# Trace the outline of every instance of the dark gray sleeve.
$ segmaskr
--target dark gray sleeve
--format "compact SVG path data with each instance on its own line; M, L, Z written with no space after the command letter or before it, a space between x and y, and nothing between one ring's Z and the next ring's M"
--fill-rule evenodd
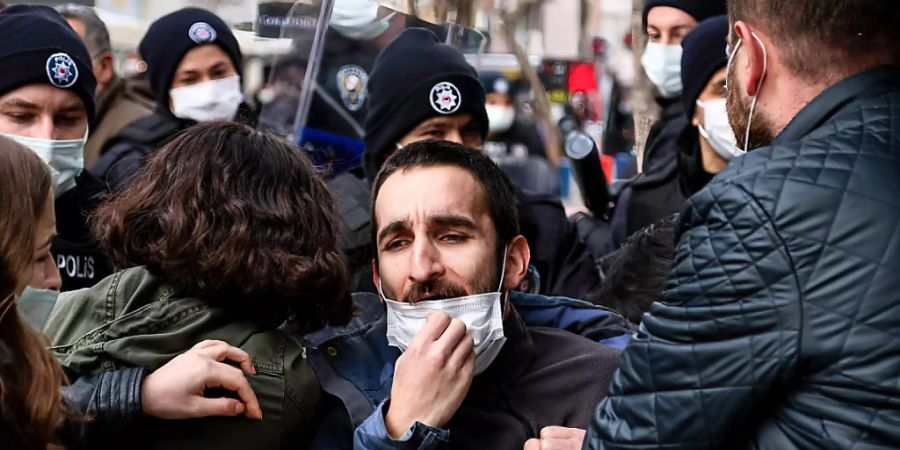
M79 378L70 385L63 387L63 402L69 416L61 431L61 437L66 445L73 448L92 448L91 442L94 438L123 429L129 424L142 417L141 385L147 372L142 368L128 368Z

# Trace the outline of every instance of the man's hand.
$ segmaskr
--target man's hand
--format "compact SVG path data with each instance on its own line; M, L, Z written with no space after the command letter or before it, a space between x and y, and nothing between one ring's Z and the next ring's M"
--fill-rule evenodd
M389 409L384 420L388 433L395 439L399 438L417 421L432 427L442 427L450 420L460 406L470 387L473 377L475 363L474 342L471 336L467 334L465 324L443 312L430 313L423 328L414 336L406 351L396 361Z
M146 377L141 385L141 398L143 411L146 415L164 419L185 419L212 416L234 416L242 413L247 417L253 419L262 419L262 412L257 399L243 373L256 374L251 358L247 353L222 341L207 340L199 343L186 352L176 357ZM204 397L205 390L210 388L223 388L237 393L240 400L231 398L210 398ZM223 362L225 359L240 364L241 370Z
M581 450L585 436L586 431L582 429L570 428L555 426L542 428L540 435L540 439L529 439L524 446L524 450Z

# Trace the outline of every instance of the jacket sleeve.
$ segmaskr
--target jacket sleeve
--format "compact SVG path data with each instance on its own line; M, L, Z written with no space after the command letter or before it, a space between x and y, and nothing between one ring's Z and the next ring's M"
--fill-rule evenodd
M91 441L94 437L103 435L109 432L121 430L134 421L143 417L141 399L141 385L146 373L144 368L129 368L121 370L106 372L97 375L82 377L70 385L63 387L63 402L71 417L62 427L62 438L70 448L92 448Z
M801 329L800 292L788 250L759 202L739 186L715 182L686 203L681 215L680 231L684 232L677 246L676 259L662 300L654 304L625 353L607 398L599 405L585 440L585 449L681 449L736 448L744 433L752 433L763 412L763 402L777 397L783 381L795 370Z
M388 433L384 421L384 414L391 400L386 400L354 431L354 450L436 450L449 448L449 430L441 429L427 426L421 423L417 422L398 440L393 439Z

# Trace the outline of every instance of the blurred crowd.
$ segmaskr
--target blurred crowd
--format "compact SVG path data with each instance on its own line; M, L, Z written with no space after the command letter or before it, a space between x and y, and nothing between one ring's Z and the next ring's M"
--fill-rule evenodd
M137 50L146 71L127 75L118 72L108 28L91 6L0 5L0 449L100 448L497 449L900 449L900 34L900 3L874 0L645 0L639 20L646 46L634 49L661 111L638 152L631 93L599 51L594 60L552 61L534 66L482 67L482 32L435 22L372 0L334 0L328 23L291 35L291 50L268 65L266 82L247 93L245 56L232 28L212 10L185 7L152 21Z

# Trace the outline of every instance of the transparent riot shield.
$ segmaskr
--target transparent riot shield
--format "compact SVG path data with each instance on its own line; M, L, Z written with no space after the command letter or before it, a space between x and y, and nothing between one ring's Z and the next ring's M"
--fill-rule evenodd
M291 39L292 45L289 54L274 57L270 64L268 81L260 96L262 105L259 126L289 137L307 151L316 165L325 169L332 176L355 169L361 165L364 149L364 124L368 103L367 83L378 53L408 27L423 27L431 30L443 41L469 54L480 54L487 43L484 35L473 28L460 25L467 13L445 1L422 0L306 0L289 4L260 5L259 24L269 26L264 32L273 33L273 28L277 29L278 37Z

